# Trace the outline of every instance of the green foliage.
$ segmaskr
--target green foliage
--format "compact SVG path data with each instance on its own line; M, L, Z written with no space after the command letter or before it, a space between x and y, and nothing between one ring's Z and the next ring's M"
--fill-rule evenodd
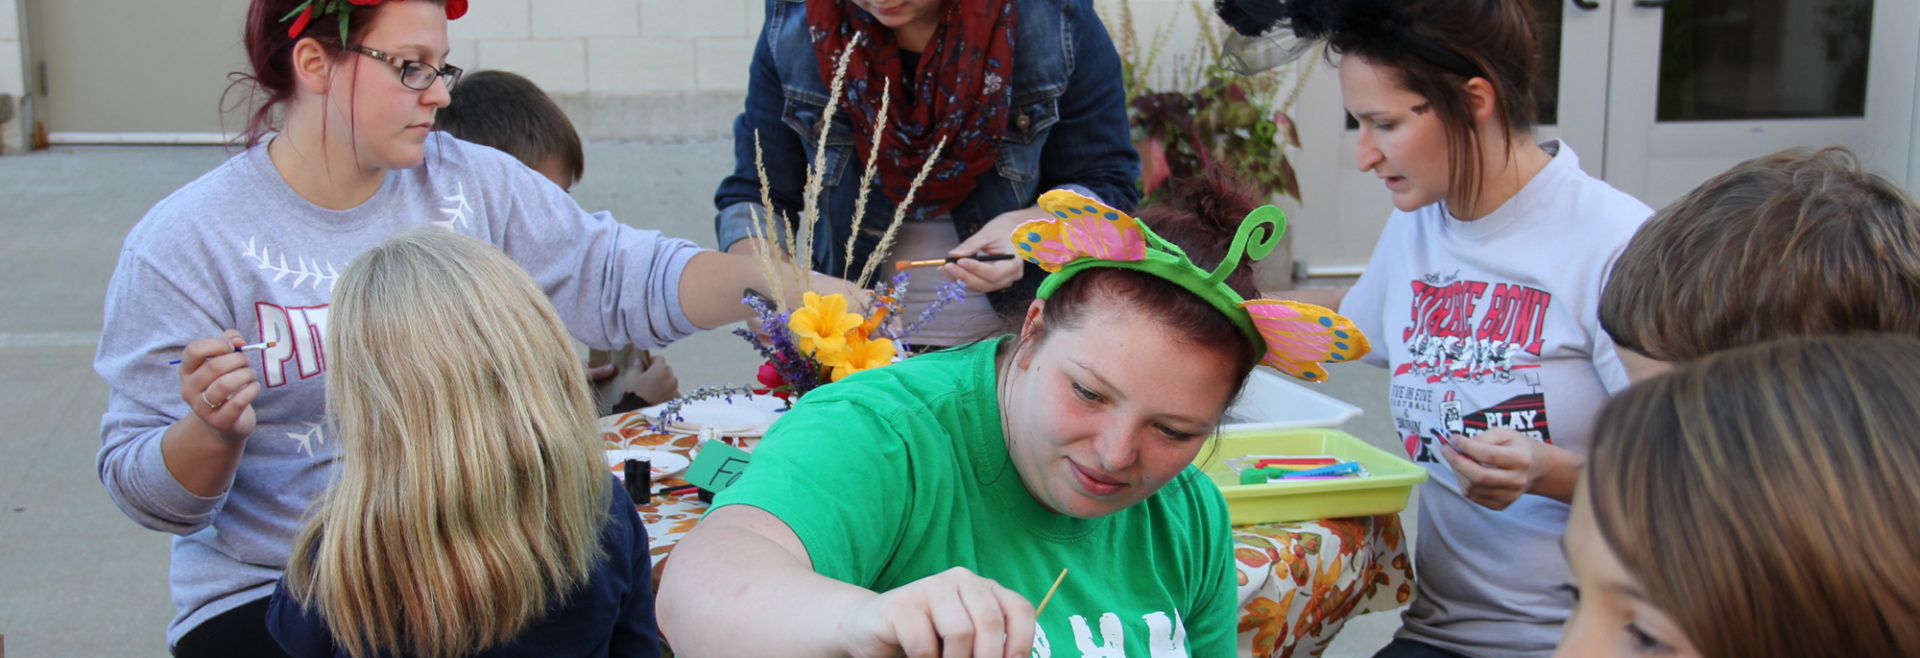
M1161 200L1167 182L1197 175L1216 162L1265 193L1302 198L1298 182L1287 149L1300 147L1298 133L1287 113L1319 56L1309 55L1299 62L1250 76L1226 69L1220 48L1222 25L1200 0L1187 1L1199 26L1193 54L1173 57L1172 67L1156 67L1164 44L1176 22L1165 23L1156 30L1150 47L1143 55L1134 47L1131 0L1119 0L1116 11L1101 10L1118 17L1107 19L1122 58L1133 138L1142 158L1141 185L1146 202ZM1291 89L1284 102L1275 103L1283 87Z

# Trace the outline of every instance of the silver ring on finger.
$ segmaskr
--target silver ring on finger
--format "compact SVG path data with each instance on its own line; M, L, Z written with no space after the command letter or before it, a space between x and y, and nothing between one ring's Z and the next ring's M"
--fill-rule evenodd
M208 399L206 391L202 391L202 396L203 402L206 403L210 410L218 408L225 403L225 399L220 403L214 403L209 399Z

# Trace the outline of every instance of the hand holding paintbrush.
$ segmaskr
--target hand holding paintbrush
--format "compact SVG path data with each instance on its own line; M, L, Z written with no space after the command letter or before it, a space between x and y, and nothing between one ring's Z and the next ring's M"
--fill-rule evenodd
M252 431L256 421L251 404L263 388L257 374L249 365L249 359L240 353L252 349L265 349L275 343L266 343L261 346L243 345L239 331L227 330L221 336L193 341L185 346L179 371L181 400L187 404L200 422L188 422L193 430L210 429L224 442L231 444L243 441ZM225 479L231 478L231 471L222 471L203 478L189 475L180 482L199 495L212 495L226 486Z
M991 292L1005 289L1020 281L1027 271L1026 263L1018 257L1012 238L1013 231L1021 224L1032 219L1047 217L1047 213L1035 206L1005 212L986 223L948 252L948 256L959 258L943 265L942 271L948 278L965 283L969 290L976 292Z

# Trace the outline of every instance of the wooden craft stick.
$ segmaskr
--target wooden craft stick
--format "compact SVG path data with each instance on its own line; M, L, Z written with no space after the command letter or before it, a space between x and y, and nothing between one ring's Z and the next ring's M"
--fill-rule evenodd
M1051 597L1055 592L1067 573L1068 569L1064 567L1036 609L1035 613L1037 618L1047 605Z

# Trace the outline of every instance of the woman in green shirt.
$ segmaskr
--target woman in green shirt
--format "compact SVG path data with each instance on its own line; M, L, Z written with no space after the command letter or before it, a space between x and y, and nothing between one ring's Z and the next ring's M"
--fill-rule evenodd
M1175 208L1149 209L1139 221L1067 190L1050 191L1041 202L1056 218L1023 224L1014 234L1021 253L1052 272L1016 334L863 372L810 393L767 434L745 475L716 499L714 509L677 546L661 582L658 612L666 640L686 655L1215 656L1234 651L1237 601L1228 516L1220 491L1191 466L1253 366L1260 362L1308 378L1325 378L1313 361L1354 359L1366 344L1341 317L1304 305L1242 298L1252 291L1249 261L1270 252L1285 224L1278 209L1251 210L1253 197L1225 178L1192 183ZM1190 238L1198 265L1140 223ZM1033 607L1064 569L1068 571L1040 618Z

